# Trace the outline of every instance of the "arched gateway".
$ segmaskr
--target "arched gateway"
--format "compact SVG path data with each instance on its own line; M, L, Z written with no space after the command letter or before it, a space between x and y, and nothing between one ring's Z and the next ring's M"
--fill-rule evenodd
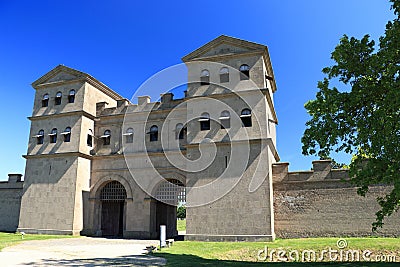
M178 235L177 228L177 208L178 204L186 202L186 192L184 184L180 181L176 179L167 179L160 183L156 188L155 195L154 196L156 201L153 203L154 207L152 210L153 223L153 227L152 232L156 235L152 237L159 237L159 231L160 225L167 225L166 233L168 238L174 237Z
M125 201L127 197L126 191L124 187L120 182L116 181L111 181L106 184L101 190L100 194L101 206L101 228L103 236L122 236L124 227L125 215Z

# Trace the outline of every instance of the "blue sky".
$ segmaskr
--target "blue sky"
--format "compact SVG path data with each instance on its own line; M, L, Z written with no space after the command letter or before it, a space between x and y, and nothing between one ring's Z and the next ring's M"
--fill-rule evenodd
M0 87L3 97L0 113L1 126L0 180L7 180L7 173L24 173L25 161L21 156L26 153L30 124L26 117L31 116L34 92L30 84L59 63L89 73L129 100L137 87L153 74L167 67L181 62L180 58L222 34L268 45L279 91L275 92L275 104L279 122L277 129L278 139L278 151L282 161L290 161L290 170L310 169L313 157L302 157L300 140L308 117L303 103L315 97L317 81L323 78L321 68L332 64L330 54L343 34L360 38L368 32L375 40L384 32L386 22L394 17L389 2L382 0L346 0L324 1L319 0L207 1L101 1L26 1L0 0ZM349 157L340 156L338 161L346 161Z

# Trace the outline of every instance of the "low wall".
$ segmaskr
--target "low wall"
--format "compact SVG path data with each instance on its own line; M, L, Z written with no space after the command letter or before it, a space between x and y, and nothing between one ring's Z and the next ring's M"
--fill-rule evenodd
M22 191L23 193L23 183L21 180L22 175L18 174L9 174L9 178L8 181L0 182L0 231L7 232L15 232L18 226L20 210Z
M370 188L370 192L364 197L357 195L357 188L345 181L349 178L346 170L331 170L331 161L327 160L313 161L313 171L288 172L289 163L278 163L273 166L274 206L275 224L275 232L277 237L286 238L326 236L368 236L372 235L391 236L400 236L400 212L394 213L390 218L385 219L383 228L372 234L371 225L375 220L375 212L379 210L376 198L390 192L391 187L385 186L374 186Z

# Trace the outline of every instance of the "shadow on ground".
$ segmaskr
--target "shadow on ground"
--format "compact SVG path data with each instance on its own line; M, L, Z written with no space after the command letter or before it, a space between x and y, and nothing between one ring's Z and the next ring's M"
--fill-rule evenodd
M166 260L162 258L152 256L142 255L133 255L131 256L124 256L113 258L100 258L78 259L43 259L38 262L30 262L24 263L24 265L31 266L82 266L86 267L93 266L155 266L165 266Z
M342 267L399 267L399 263L366 262L330 262L316 263L306 262L302 263L296 262L274 262L272 263L267 261L263 262L254 262L232 261L227 260L207 259L202 258L197 256L184 254L172 254L159 252L154 254L158 257L162 257L167 259L167 266L179 267L194 266L210 266L245 267L247 266L252 267L270 266L275 267L309 267L307 266L315 267L319 266Z

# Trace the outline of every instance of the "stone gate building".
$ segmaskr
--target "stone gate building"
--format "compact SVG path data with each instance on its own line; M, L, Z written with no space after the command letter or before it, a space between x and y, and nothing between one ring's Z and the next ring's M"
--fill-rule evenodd
M225 36L221 36L182 58L188 69L188 83L184 98L175 100L171 92L163 93L159 102L151 102L148 96L139 96L135 105L90 75L62 65L58 66L31 84L36 91L31 122L30 136L26 158L25 180L21 183L21 175L10 175L9 181L0 183L0 230L38 233L101 236L119 236L133 238L158 238L159 224L166 224L168 237L176 236L176 204L180 201L188 203L186 240L273 240L275 236L290 237L324 235L369 235L376 207L375 197L386 192L388 187L375 186L367 199L356 195L356 188L340 181L348 176L344 170L330 170L330 161L315 161L313 171L288 173L288 163L281 163L277 152L275 128L278 122L274 106L273 95L277 89L267 46ZM398 236L400 217L394 214L380 234ZM197 169L190 163L202 158L212 158L206 167Z

